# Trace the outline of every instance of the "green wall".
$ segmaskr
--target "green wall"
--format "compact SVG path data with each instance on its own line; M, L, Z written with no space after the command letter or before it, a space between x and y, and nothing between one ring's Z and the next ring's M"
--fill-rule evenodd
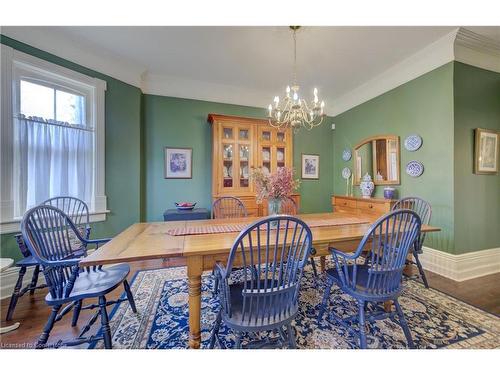
M105 138L106 172L105 189L108 201L108 208L111 212L107 216L107 221L93 224L93 236L97 237L112 236L133 223L139 221L140 215L140 201L141 195L140 174L141 152L141 93L140 89L51 54L45 52L0 34L0 42L15 49L84 74L107 81L107 90L105 96L105 117L106 125ZM11 233L0 236L1 256L18 259L20 255Z
M211 187L212 163L211 148L212 144L211 127L207 120L207 114L214 113L251 117L265 117L265 111L260 108L242 106L195 100L151 95L143 95L144 162L145 184L145 203L144 218L148 221L162 220L162 213L167 208L172 208L175 201L196 201L200 207L211 207ZM303 181L301 185L302 212L326 211L330 209L329 199L332 189L332 152L328 118L325 125L311 131L301 131L294 137L294 163L297 177L300 175L301 153L313 153L320 154L320 181ZM163 151L165 146L178 147L188 147L193 149L193 179L164 179L164 169Z
M455 210L454 214L455 230L455 243L456 253L463 253L469 251L500 247L500 174L492 175L473 175L474 128L485 128L500 131L500 73L485 70L461 63L455 61L454 68L454 106L455 128L454 135L455 143L454 160Z
M500 246L500 174L492 176L476 175L472 173L473 151L473 128L480 127L500 130L500 74L459 63L451 62L333 118L327 118L323 125L311 131L301 130L294 138L294 163L297 176L300 175L301 153L320 154L320 180L303 180L300 189L303 212L330 211L330 194L345 194L345 181L341 176L341 170L347 165L353 170L353 159L345 163L341 157L343 148L351 148L362 139L376 134L395 134L400 137L401 161L401 185L396 186L399 196L418 195L431 202L433 209L432 223L442 228L441 232L428 235L426 245L448 252L460 253ZM211 193L211 130L207 120L208 112L253 117L265 117L265 111L259 108L142 94L140 89L1 35L0 42L18 50L74 70L106 81L106 193L110 212L106 221L94 224L94 236L112 236L136 221L154 221L162 219L162 212L177 200L197 201L201 207L210 207ZM163 174L163 150L165 146L193 148L193 180L165 180ZM0 235L1 257L20 258L12 234ZM410 178L404 171L406 163L413 159L422 161L426 169L420 178ZM405 150L403 144L405 137L412 133L420 134L424 140L422 148L412 153ZM375 196L382 196L384 187L376 187ZM336 123L336 131L331 130L330 123Z
M433 224L442 228L441 232L427 236L426 245L451 253L454 247L453 226L454 217L453 208L453 135L453 63L449 63L335 117L336 130L332 132L334 155L334 193L342 195L346 193L345 181L341 176L342 169L347 166L354 170L354 154L349 162L344 162L341 157L343 148L352 148L361 140L371 136L385 134L394 134L400 137L400 146L401 162L400 167L401 185L395 186L399 196L419 196L429 201L433 208ZM423 139L423 146L417 152L407 152L403 145L404 138L411 133L419 134ZM420 178L412 178L405 173L405 167L408 161L413 159L421 161L426 169ZM375 188L375 196L383 196L383 186ZM356 195L360 195L359 188L355 186L354 190Z

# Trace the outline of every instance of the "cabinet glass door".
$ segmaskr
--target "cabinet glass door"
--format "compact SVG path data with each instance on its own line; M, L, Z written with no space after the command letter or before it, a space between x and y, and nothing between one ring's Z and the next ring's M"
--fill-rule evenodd
M239 166L240 164L239 173L239 179L240 177L239 184L240 188L248 188L249 186L250 164L249 165L250 159L250 145L239 145Z
M223 184L223 188L230 188L234 186L233 175L234 148L232 144L223 144L222 150L223 154L222 156L223 164L222 168Z

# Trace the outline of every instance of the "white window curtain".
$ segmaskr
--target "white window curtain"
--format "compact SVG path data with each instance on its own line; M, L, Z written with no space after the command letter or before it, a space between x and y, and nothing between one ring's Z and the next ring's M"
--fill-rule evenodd
M14 118L14 171L13 175L14 213L15 217L21 217L26 210L51 197L66 195L80 198L88 204L92 203L94 181L93 176L94 133L92 129L78 128L65 124L34 117L27 118L22 115Z

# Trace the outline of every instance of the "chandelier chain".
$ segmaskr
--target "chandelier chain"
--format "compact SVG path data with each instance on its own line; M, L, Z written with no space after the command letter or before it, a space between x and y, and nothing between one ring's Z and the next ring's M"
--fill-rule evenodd
M294 50L294 54L293 73L293 85L297 85L297 55L296 48L297 50L296 44L297 46L296 37L296 30L294 27L293 32Z

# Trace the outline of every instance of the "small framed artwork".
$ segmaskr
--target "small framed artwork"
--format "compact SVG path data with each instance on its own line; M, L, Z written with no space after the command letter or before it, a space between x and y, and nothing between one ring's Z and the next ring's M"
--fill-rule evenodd
M164 177L167 179L192 179L192 148L174 148L164 147Z
M499 138L500 134L498 131L478 128L474 129L475 136L474 159L474 174L497 174L499 169Z
M302 166L301 171L302 169L301 178L304 179L319 179L319 155L311 154L302 154Z

